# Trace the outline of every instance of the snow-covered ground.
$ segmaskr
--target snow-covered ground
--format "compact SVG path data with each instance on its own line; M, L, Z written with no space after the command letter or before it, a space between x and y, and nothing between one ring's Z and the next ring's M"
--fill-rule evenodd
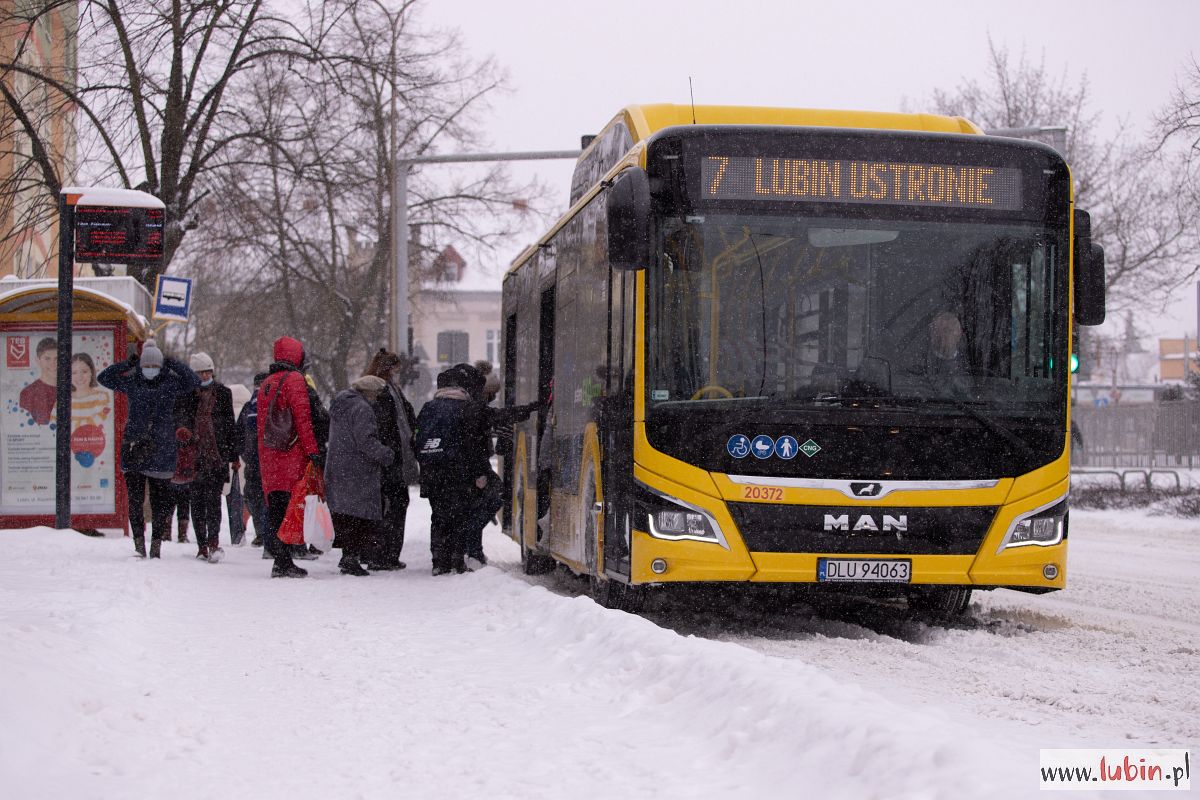
M474 574L432 578L429 569L426 504L413 502L406 571L359 578L338 575L332 553L312 563L307 581L272 581L257 548L229 548L221 565L196 562L194 545L169 544L160 563L134 560L128 539L92 539L48 530L0 531L7 555L0 563L0 796L7 798L103 798L584 797L758 797L935 798L1036 796L1039 747L1182 747L1200 741L1200 522L1127 512L1072 512L1069 590L1044 597L1001 591L975 597L967 622L944 630L906 621L887 604L850 604L818 614L805 604L678 597L655 601L642 617L602 610L565 577L526 578L518 571L516 546L492 530L485 541L494 565Z

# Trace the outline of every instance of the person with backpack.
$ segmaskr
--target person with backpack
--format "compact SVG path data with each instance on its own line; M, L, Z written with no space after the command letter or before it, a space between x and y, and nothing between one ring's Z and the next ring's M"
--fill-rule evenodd
M264 549L274 560L271 577L299 578L307 575L307 571L294 564L291 547L279 541L277 534L285 516L294 486L302 478L309 463L321 467L323 458L314 432L312 410L302 366L305 361L303 346L299 340L285 336L276 340L273 349L274 361L257 394L258 424L257 436L261 481L267 505L268 521L264 537Z
M148 488L151 508L152 534L149 558L160 558L163 535L169 538L171 505L170 481L176 470L176 441L173 411L175 398L195 390L200 384L199 378L185 365L165 357L153 341L147 341L140 355L132 353L126 361L113 364L97 375L97 382L109 389L127 396L127 416L122 435L119 465L127 488L129 523L137 557L146 557L144 505Z
M253 521L255 534L251 544L256 547L263 547L263 536L268 526L266 504L261 481L257 441L258 419L257 401L259 388L269 373L259 373L254 376L253 392L250 399L243 406L236 421L239 450L244 465L243 474L243 496ZM270 554L264 550L263 558L270 558Z
M482 392L485 378L470 364L458 364L438 374L435 397L425 404L418 415L415 439L421 472L420 480L421 496L428 498L431 508L430 544L434 576L471 571L464 558L474 514L482 492L487 486L491 472L488 422L482 404L474 398Z
M331 429L325 474L327 499L335 536L334 545L344 552L338 567L343 574L365 576L369 574L362 566L362 560L378 542L383 506L381 487L384 473L396 457L395 452L381 441L374 404L381 393L386 391L386 381L373 375L364 375L335 397L330 407Z

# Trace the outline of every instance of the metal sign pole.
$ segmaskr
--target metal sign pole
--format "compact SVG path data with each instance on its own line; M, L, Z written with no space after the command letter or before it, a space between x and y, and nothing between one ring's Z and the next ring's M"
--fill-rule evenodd
M408 251L409 233L407 203L408 169L414 164L453 163L569 159L577 159L582 150L565 151L544 151L416 156L393 160L394 175L392 220L393 228L393 250L394 270L392 320L392 335L397 351L411 355L410 342L408 337L409 319L408 295L409 291L409 256Z
M71 475L70 452L71 418L71 375L73 311L74 229L75 210L66 194L59 194L59 247L57 325L56 430L56 462L55 527L60 530L71 528Z

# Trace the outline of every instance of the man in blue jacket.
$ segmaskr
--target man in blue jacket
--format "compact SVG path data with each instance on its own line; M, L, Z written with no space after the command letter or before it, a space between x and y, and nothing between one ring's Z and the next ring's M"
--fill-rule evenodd
M185 365L165 357L152 339L144 345L140 357L135 352L125 361L111 365L97 376L97 381L110 390L127 394L128 411L121 441L120 464L127 490L129 522L137 556L146 557L143 505L148 487L152 517L152 539L149 558L159 558L162 538L169 535L172 500L171 479L176 469L176 427L174 417L175 397L197 390L200 385L199 377Z

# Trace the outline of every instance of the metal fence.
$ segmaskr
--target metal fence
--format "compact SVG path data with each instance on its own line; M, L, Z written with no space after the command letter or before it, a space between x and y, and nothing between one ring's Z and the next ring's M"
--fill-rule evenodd
M1078 427L1072 458L1074 465L1088 467L1192 467L1200 464L1200 400L1179 400L1140 405L1093 407L1077 406L1072 409L1072 419Z

